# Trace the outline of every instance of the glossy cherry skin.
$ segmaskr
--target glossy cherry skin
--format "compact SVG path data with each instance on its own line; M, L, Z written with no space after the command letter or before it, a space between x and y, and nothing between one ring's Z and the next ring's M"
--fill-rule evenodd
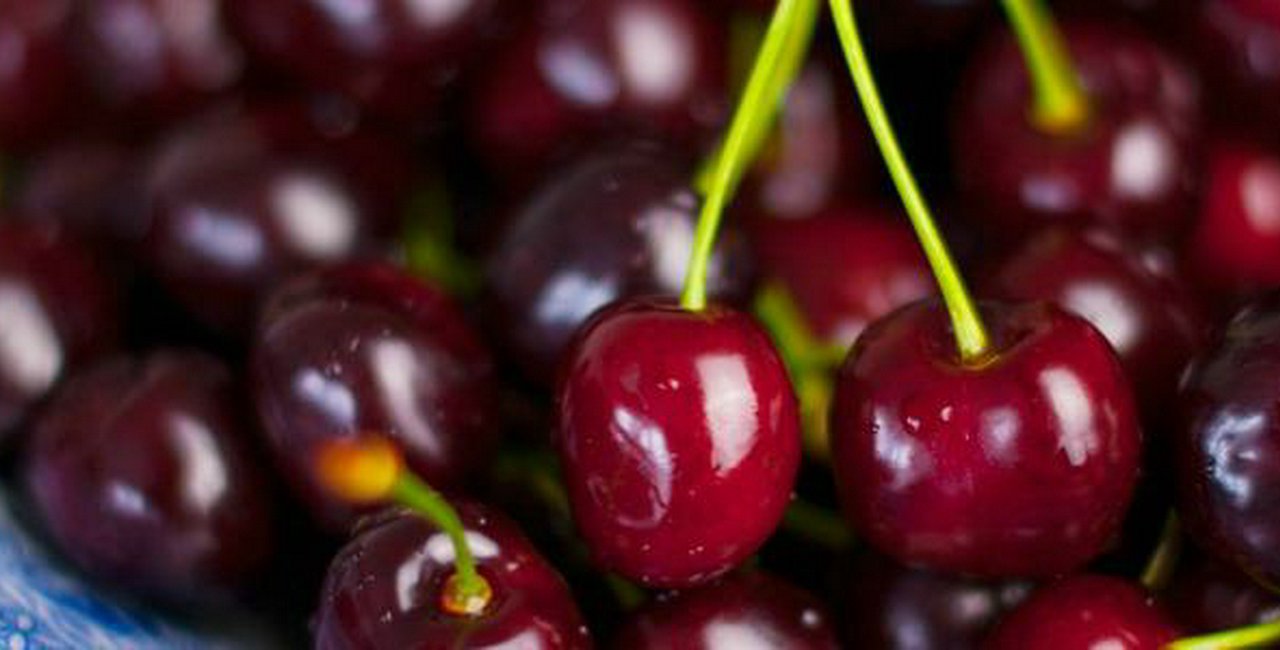
M116 344L118 325L116 289L94 257L73 239L49 224L0 223L0 439L7 439L24 420L31 408L43 400L63 377L73 368L112 348Z
M1188 49L1199 66L1205 83L1214 98L1214 108L1221 126L1251 139L1262 138L1275 142L1269 128L1280 115L1280 13L1275 4L1266 0L1195 0L1184 3L1179 13L1181 26L1180 43Z
M638 133L656 135L675 143L707 144L726 115L727 49L724 33L699 2L692 0L545 0L521 32L502 46L478 73L467 112L467 130L477 150L493 171L512 181L521 182L545 173L545 165L563 154L604 137Z
M825 341L850 346L868 324L902 306L933 294L936 286L905 216L878 207L854 204L839 204L808 218L792 220L762 220L752 224L750 232L763 275L782 281L804 315L811 330Z
M984 645L985 650L1011 650L1035 647L1047 650L1077 650L1083 648L1114 648L1118 650L1160 650L1180 636L1179 628L1155 606L1152 598L1137 585L1116 578L1094 575L1077 575L1038 589L1031 597L1004 620Z
M824 605L810 594L779 579L763 573L754 572L729 576L717 582L697 589L661 596L631 615L611 647L617 650L718 650L724 648L785 648L789 650L834 650L839 647Z
M693 170L665 151L644 144L601 151L580 161L538 190L515 215L486 259L486 290L493 319L492 333L528 377L549 387L572 334L594 311L620 298L650 295L676 296L682 289L700 202L688 184ZM742 231L729 222L719 237L710 267L709 294L732 305L747 302L753 285L754 266L748 243Z
M849 646L874 650L910 650L920 648L934 648L956 650L976 648L1002 616L1022 602L1031 591L1031 586L1025 582L984 581L906 567L875 553L861 552L841 578L840 608L844 639Z
M235 87L241 80L245 66L244 54L225 29L222 0L95 0L76 3L71 39L91 88L106 108L140 120L175 116Z
M221 362L200 353L164 351L138 359L119 358L103 362L71 380L39 418L24 464L26 486L55 543L83 570L113 586L174 602L208 602L246 585L264 568L273 548L272 511L267 476L248 446L251 435L246 410L228 369Z
M421 120L461 72L468 58L480 54L499 3L495 0L464 0L449 2L403 2L396 0L376 0L346 7L321 0L224 0L232 25L247 47L263 62L316 91L338 95L397 123Z
M68 38L71 13L74 4L72 0L13 0L0 7L0 43L5 43L6 63L0 67L0 145L8 151L18 147L27 148L40 143L71 122L76 102L81 99L77 84L78 80Z
M971 64L953 117L954 167L958 186L972 205L983 206L983 228L994 234L1026 233L1047 224L1104 225L1143 236L1172 237L1190 218L1201 128L1199 90L1193 75L1151 42L1137 35L1089 24L1063 24L1064 36L1093 109L1090 121L1079 134L1053 135L1044 132L1031 121L1031 94L1022 56L1012 36L1003 32Z
M765 333L748 315L715 304L698 313L662 301L625 301L600 312L585 325L567 356L557 397L559 424L557 441L575 522L599 565L650 587L681 588L702 583L729 571L755 552L775 529L789 500L799 464L800 439L796 400L781 361Z
M1133 385L1145 424L1162 426L1173 419L1168 405L1175 403L1177 382L1183 368L1207 341L1209 325L1203 309L1180 276L1173 257L1166 249L1136 246L1102 230L1079 232L1063 228L1050 228L1029 239L1007 256L983 286L982 295L1010 301L1047 300L1089 321L1109 340Z
M136 251L146 226L141 169L144 157L135 147L110 141L77 139L48 147L30 160L14 190L13 202L20 215L42 220L56 220L60 225L105 253L121 258Z
M1169 584L1158 595L1161 605L1185 628L1194 634L1206 634L1280 619L1280 596L1265 589L1233 566L1197 554L1188 560L1179 558L1179 566Z
M1247 144L1221 142L1212 146L1207 164L1207 180L1203 198L1192 236L1186 240L1188 261L1207 291L1228 305L1260 290L1280 285L1280 234L1275 225L1280 219L1280 158L1263 149Z
M1280 394L1280 297L1273 294L1240 312L1228 327L1221 341L1195 361L1183 380L1178 400L1182 425L1175 439L1180 514L1188 532L1212 555L1232 563L1265 584L1280 588L1280 475L1280 424L1274 406Z
M970 367L960 362L944 307L933 301L910 305L872 324L859 339L838 376L832 422L833 463L844 507L859 535L879 551L908 564L984 577L1040 577L1068 573L1096 557L1118 532L1138 476L1141 439L1129 385L1106 339L1085 321L1048 304L990 305L983 310L992 345L987 361Z
M304 144L291 139L292 134L279 135L250 116L216 114L177 131L153 158L146 181L150 220L144 244L151 271L177 300L209 327L233 337L244 336L250 329L259 300L280 280L309 269L350 259L380 255L388 246L386 240L399 215L385 213L389 206L385 199L376 202L361 177L348 172L343 146L329 146L326 135L315 128Z
M286 284L276 291L264 311L262 324L255 336L250 366L259 417L279 466L317 519L330 530L344 531L362 510L331 497L313 473L316 446L331 440L376 433L399 444L410 467L438 489L456 487L487 461L497 442L493 368L489 357L450 300L436 288L400 270L380 265L343 265Z
M461 648L538 648L572 650L592 648L592 642L567 586L555 569L542 558L515 525L495 511L475 503L455 502L480 573L494 590L491 605L476 618L458 617L440 609L441 587L454 572L454 553L448 537L416 513L393 509L365 521L330 565L312 626L315 650L344 650L348 648L446 650Z

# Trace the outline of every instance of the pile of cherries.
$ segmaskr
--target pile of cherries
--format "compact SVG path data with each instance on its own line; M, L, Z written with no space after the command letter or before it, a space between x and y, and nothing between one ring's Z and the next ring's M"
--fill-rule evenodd
M1280 648L1280 136L1280 4L1269 0L854 0L266 0L0 0L0 492L30 507L30 523L69 564L121 600L201 619L254 611L288 648L1051 648Z

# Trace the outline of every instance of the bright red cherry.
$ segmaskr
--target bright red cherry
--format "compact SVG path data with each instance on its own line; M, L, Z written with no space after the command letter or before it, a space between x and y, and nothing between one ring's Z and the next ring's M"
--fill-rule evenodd
M504 230L486 262L486 288L494 320L493 333L526 375L544 385L551 385L562 356L574 332L598 309L621 298L654 295L676 296L681 290L690 257L700 201L688 184L693 171L670 152L644 144L605 149L579 161L534 194ZM727 223L710 264L710 293L718 299L735 305L748 301L752 287L754 265L745 235Z
M0 43L4 44L4 64L0 66L0 145L9 150L18 147L27 148L40 143L60 129L70 125L76 102L81 99L77 84L78 80L68 39L73 0L9 0L0 7Z
M246 408L225 365L200 353L159 352L140 359L121 358L102 363L73 378L38 419L24 465L26 486L55 543L82 569L112 585L173 602L207 602L249 585L270 559L273 537L269 483L252 450Z
M345 264L282 285L265 306L261 326L255 337L250 365L259 417L279 465L316 517L331 530L343 530L363 511L331 496L320 486L311 460L316 448L327 441L373 434L387 437L401 448L409 466L437 488L457 487L488 459L497 442L493 368L487 352L467 326L456 306L441 291L401 270L381 265Z
M1001 617L1024 600L1031 590L1030 584L1020 582L993 582L955 576L904 566L875 553L861 552L840 579L841 595L839 599L843 638L850 647L890 650L918 648L976 648Z
M1272 295L1240 312L1228 327L1222 340L1194 362L1183 380L1178 401L1182 425L1175 438L1180 515L1189 533L1212 555L1233 563L1263 583L1280 588L1280 423L1275 406L1280 396L1280 296Z
M839 204L808 218L793 220L761 220L751 225L752 239L763 275L782 281L805 316L809 328L823 340L850 346L868 324L902 306L933 294L937 290L911 228L901 216L888 210L863 205Z
M1040 589L1003 621L983 646L987 650L1021 650L1032 647L1047 650L1078 650L1084 648L1104 648L1120 650L1160 650L1180 636L1177 626L1154 605L1152 598L1137 585L1115 578L1092 575L1081 575L1068 578Z
M707 586L658 598L632 615L610 647L620 650L697 650L785 648L789 650L835 650L838 646L829 616L821 602L806 592L767 574L754 572L729 577Z
M1097 556L1118 531L1138 477L1141 440L1130 390L1119 364L1104 337L1085 321L1048 304L994 305L985 308L992 344L985 358L966 363L958 358L945 309L933 301L904 308L872 324L857 341L838 377L832 423L833 462L844 506L860 536L882 552L904 562L952 572L994 577L1040 577L1070 572Z
M1212 147L1207 160L1207 180L1203 199L1192 236L1186 242L1190 264L1209 293L1227 306L1258 290L1280 286L1280 157L1253 145L1219 142Z
M1064 37L1089 104L1089 116L1076 133L1049 134L1031 119L1032 93L1022 54L1012 36L1004 32L972 62L953 122L956 182L972 204L982 206L986 230L1006 236L1031 231L1047 224L1104 225L1145 236L1169 237L1179 231L1190 216L1198 158L1200 102L1195 78L1154 44L1139 36L1094 25L1064 25Z
M114 285L108 281L105 270L90 253L60 230L47 224L0 223L0 438L8 438L25 419L32 407L40 403L69 371L113 347L116 343L118 312Z
M94 0L76 3L72 34L78 62L83 66L90 85L106 108L142 119L173 116L232 89L241 79L245 65L243 52L227 33L223 24L223 0Z
M420 121L427 116L461 72L469 57L485 54L480 49L499 3L494 0L452 0L448 2L404 2L396 0L374 0L347 5L318 0L224 0L232 24L248 48L268 65L291 76L312 89L341 96L380 115L402 122Z
M462 648L534 648L552 650L578 650L592 647L591 639L565 582L528 542L516 526L497 513L476 503L459 503L458 508L467 540L481 575L492 588L492 599L482 613L474 616L453 614L441 606L443 583L454 574L454 550L449 538L417 513L391 509L363 523L349 543L336 556L329 568L318 609L311 623L316 650L344 650L349 648L443 650Z
M1179 565L1170 582L1158 595L1161 604L1190 633L1205 634L1243 627L1280 619L1280 596L1264 588L1234 567L1196 553L1189 559L1180 558Z
M1178 377L1191 358L1207 340L1208 326L1203 311L1191 292L1187 291L1168 251L1152 246L1136 247L1109 233L1099 230L1078 232L1063 228L1050 228L1026 241L1003 261L982 288L981 295L1013 301L1047 300L1089 321L1109 340L1132 383L1146 423L1163 425L1171 420L1169 405L1175 402Z
M690 142L695 149L706 142L725 116L728 77L726 40L721 28L695 0L545 0L519 34L495 52L478 76L467 113L469 133L482 156L501 176L521 182L545 174L545 165L562 153L607 136L639 132L657 135L674 142Z
M566 358L558 395L559 428L557 440L575 521L601 567L650 586L678 588L699 584L731 570L756 551L775 528L790 498L801 452L797 405L785 370L767 335L749 316L718 305L695 312L662 302L627 301L601 311L583 327Z

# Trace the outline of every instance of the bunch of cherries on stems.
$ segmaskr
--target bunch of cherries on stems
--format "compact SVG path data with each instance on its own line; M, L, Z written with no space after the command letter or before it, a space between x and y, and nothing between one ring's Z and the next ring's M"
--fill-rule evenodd
M1280 7L1267 0L1063 1L1056 17L1044 0L888 0L572 0L331 3L325 0L5 0L1 8L0 117L0 438L10 459L0 470L0 491L32 512L30 523L64 560L114 599L191 619L256 614L283 647L398 648L1280 648L1280 145L1270 128L1280 116ZM924 191L944 197L949 219L936 221ZM905 137L900 144L872 64Z

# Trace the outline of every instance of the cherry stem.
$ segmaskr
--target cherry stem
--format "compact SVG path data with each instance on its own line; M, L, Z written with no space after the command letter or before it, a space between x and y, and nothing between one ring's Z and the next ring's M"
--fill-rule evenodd
M1199 636L1180 639L1166 646L1166 650L1238 650L1269 647L1280 641L1280 619L1268 622Z
M702 310L707 303L706 288L709 265L720 221L729 199L776 117L786 90L791 84L807 49L818 15L818 0L780 0L774 12L723 144L712 158L710 175L700 174L695 182L705 195L695 233L693 248L680 301L682 306L692 311Z
M1139 580L1144 587L1153 592L1158 591L1166 585L1172 576L1181 548L1181 533L1176 514L1170 512L1165 522L1159 542L1142 573Z
M872 131L938 284L951 319L956 340L962 361L972 364L981 363L989 349L988 336L976 307L941 235L937 229L931 212L905 159L884 106L859 33L854 10L849 0L830 0L830 5L849 69Z
M1057 134L1073 132L1088 122L1090 106L1062 37L1044 0L1003 0L1003 5L1021 49L1033 83L1034 101L1031 117L1036 126L1049 133Z
M440 528L451 540L455 553L456 580L446 582L445 604L450 613L476 615L483 611L492 597L491 587L477 570L475 560L465 535L465 528L456 511L443 496L409 471L401 471L391 489L391 496L393 500L412 509Z
M447 190L439 180L420 182L409 203L403 234L406 265L410 271L438 282L456 294L472 296L479 288L479 272L471 261L459 255L454 248L454 226L453 213Z
M799 498L793 498L784 515L783 526L805 538L813 541L833 550L843 550L853 546L854 536L842 518L826 509Z

